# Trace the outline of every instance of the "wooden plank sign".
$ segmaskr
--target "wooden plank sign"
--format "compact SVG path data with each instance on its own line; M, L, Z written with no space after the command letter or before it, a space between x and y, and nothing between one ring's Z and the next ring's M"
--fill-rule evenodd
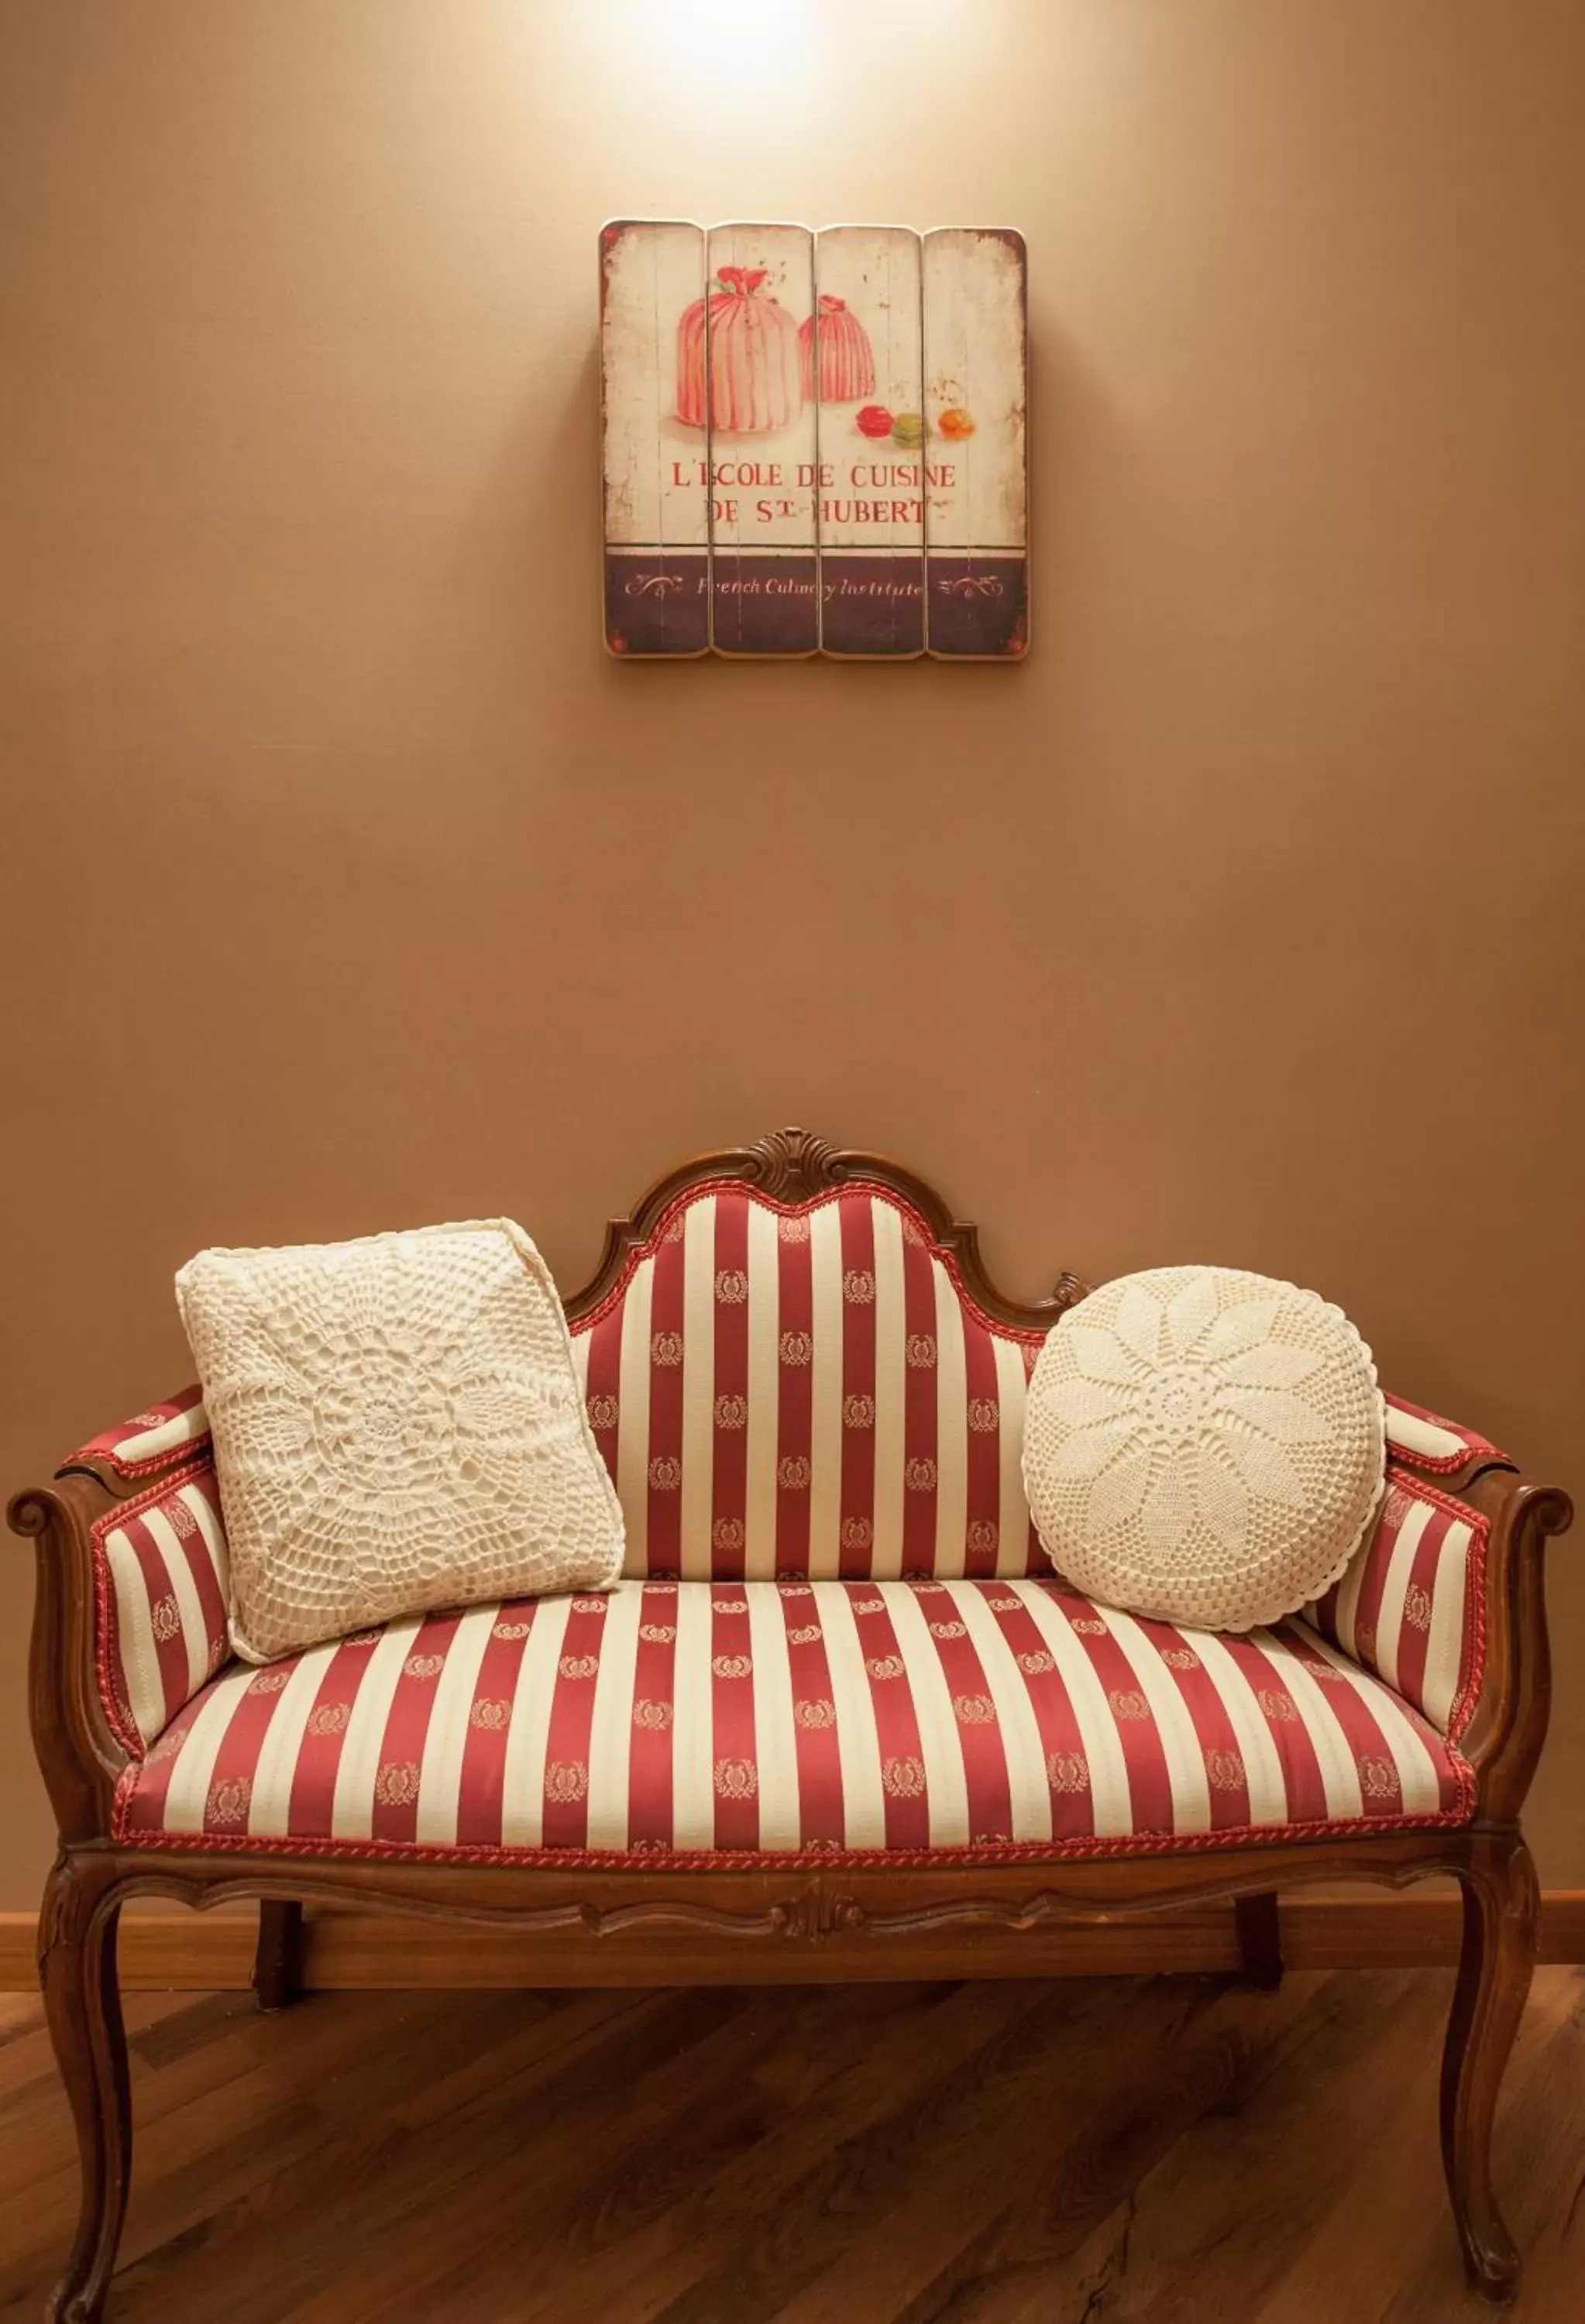
M681 319L693 313L705 293L705 235L691 222L613 222L602 233L602 377L604 457L605 638L610 651L647 656L696 655L708 650L709 498L700 464L698 430L690 433L677 418L674 350Z
M1026 427L1026 259L1021 236L994 230L942 229L925 235L923 252L924 363L931 432L926 521L928 571L926 632L928 650L938 657L996 658L1025 651L1027 641Z
M837 226L821 230L816 244L820 573L823 650L833 656L878 658L912 657L924 651L924 463L920 237L908 228Z
M624 658L717 655L1018 660L1027 650L1026 259L1022 238L1006 230L841 226L817 231L789 224L621 220L601 229L606 646Z
M816 412L806 381L814 300L814 236L799 226L728 224L708 232L709 289L688 345L678 344L678 407L699 412L710 490L711 643L720 654L811 655L819 649L816 477Z

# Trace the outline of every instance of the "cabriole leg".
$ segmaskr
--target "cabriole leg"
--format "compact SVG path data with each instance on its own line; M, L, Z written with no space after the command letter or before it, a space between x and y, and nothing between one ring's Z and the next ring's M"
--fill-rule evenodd
M45 2310L51 2324L97 2324L102 2315L125 2211L131 2169L131 2112L128 2061L117 1978L116 1943L119 1900L62 1859L50 1877L40 1923L40 1976L53 2047L75 2118L81 2167L81 2200L78 2230L69 2260Z
M1497 2095L1528 1992L1537 1943L1539 1901L1534 1870L1528 1849L1517 1832L1495 1840L1460 1875L1464 1900L1461 1966L1446 2037L1442 2087L1442 2144L1448 2182L1470 2284L1485 2297L1499 2302L1514 2296L1520 2271L1520 2257L1499 2213L1492 2190L1490 2148Z
M301 1990L303 1908L299 1902L267 1900L261 1904L259 1932L253 1984L260 2009L268 2012L281 2009L299 1997Z

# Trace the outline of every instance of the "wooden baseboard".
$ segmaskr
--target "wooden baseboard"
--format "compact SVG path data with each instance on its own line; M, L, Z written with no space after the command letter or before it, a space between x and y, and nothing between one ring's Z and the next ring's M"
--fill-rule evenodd
M505 1988L548 1982L544 1939L527 1939L507 1928L473 1928L351 1911L323 1911L309 1915L306 1947L306 1982L320 1989ZM1286 1965L1295 1969L1448 1966L1457 1960L1461 1903L1451 1892L1406 1898L1297 1898L1281 1906L1282 1947ZM1225 1970L1238 1966L1230 1906L1212 1906L1042 1932L1027 1965L1037 1974L1148 1974ZM256 1923L251 1912L207 1915L128 1910L121 1930L121 1978L129 1990L245 1988L252 1972ZM1553 1890L1544 1895L1541 1959L1554 1963L1585 1963L1585 1890ZM35 1920L30 1914L0 1914L0 1991L27 1991L35 1986ZM644 1986L668 1981L659 1952L634 1946L622 1962L623 1980ZM558 1942L558 1983L576 1982L565 1942ZM604 1952L599 1968L608 1977L612 1960Z

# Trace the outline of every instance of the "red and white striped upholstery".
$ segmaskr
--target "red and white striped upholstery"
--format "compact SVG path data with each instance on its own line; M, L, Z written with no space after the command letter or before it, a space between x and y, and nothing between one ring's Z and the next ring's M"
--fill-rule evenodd
M199 1387L193 1385L173 1397L149 1408L98 1435L69 1454L64 1467L90 1461L110 1469L116 1475L127 1480L167 1467L208 1440L209 1425Z
M119 1789L115 1828L131 1844L551 1859L699 1855L906 1857L963 1849L1039 1857L1238 1843L1276 1834L1467 1821L1472 1794L1466 1766L1424 1719L1297 1621L1241 1638L1195 1633L1100 1609L1050 1580L774 1583L622 1582L613 1595L516 1601L394 1624L260 1669L231 1666L191 1702Z
M93 1527L97 1663L103 1698L112 1729L134 1756L153 1741L227 1659L228 1558L213 1462L192 1463L106 1514Z
M1376 1673L1446 1735L1476 1681L1484 1630L1484 1563L1487 1526L1484 1517L1423 1480L1393 1466L1385 1499L1371 1535L1338 1584L1304 1613L1314 1628L1365 1669Z
M255 1672L226 1667L226 1543L197 1388L99 1435L73 1456L152 1483L94 1526L98 1667L108 1720L134 1758L119 1807L126 1836L164 1845L208 1833L280 1844L587 1850L1149 1847L1283 1825L1462 1814L1468 1774L1452 1749L1474 1703L1483 1645L1485 1520L1414 1471L1451 1473L1497 1452L1482 1436L1389 1397L1390 1489L1368 1543L1308 1619L1249 1639L1205 1637L1094 1608L1055 1581L1031 1527L1018 1471L1027 1379L1042 1335L1009 1330L978 1310L918 1214L885 1188L853 1186L793 1208L723 1182L688 1190L574 1339L595 1433L625 1508L630 1582L615 1600L551 1600L404 1624Z
M727 1578L1018 1574L1049 1571L1031 1526L1019 1471L1027 1376L1044 1334L1011 1331L985 1317L960 1286L954 1262L912 1209L885 1189L861 1185L790 1208L723 1182L692 1188L672 1206L603 1306L574 1330L593 1427L617 1484L627 1527L627 1573Z
M1417 1469L1433 1473L1451 1473L1465 1468L1473 1459L1504 1462L1507 1457L1486 1438L1424 1408L1387 1394L1385 1398L1387 1435L1390 1455Z

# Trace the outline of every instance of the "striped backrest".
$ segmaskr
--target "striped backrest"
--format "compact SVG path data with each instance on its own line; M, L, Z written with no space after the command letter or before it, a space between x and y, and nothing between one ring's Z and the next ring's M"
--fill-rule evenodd
M1473 1703L1484 1637L1483 1599L1487 1521L1479 1513L1402 1468L1389 1465L1387 1488L1372 1530L1340 1582L1304 1614L1317 1630L1368 1671L1375 1672L1443 1734L1457 1737Z
M572 1328L592 1425L623 1504L629 1574L721 1579L957 1577L1049 1572L1031 1526L1019 1473L1027 1380L1044 1334L993 1323L963 1289L953 1258L904 1199L875 1184L854 1184L794 1206L775 1202L733 1181L693 1185L668 1208L601 1305Z
M227 1630L228 1556L213 1461L202 1457L108 1511L93 1526L97 1663L102 1696L112 1729L129 1751L138 1757L230 1656Z

